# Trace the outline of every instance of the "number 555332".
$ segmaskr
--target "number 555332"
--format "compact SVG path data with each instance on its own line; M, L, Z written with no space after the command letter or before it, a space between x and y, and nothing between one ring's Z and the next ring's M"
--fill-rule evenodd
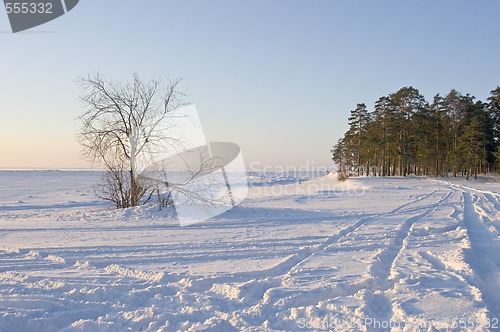
M13 2L9 2L4 4L8 15L12 13L16 14L52 14L52 3L33 3L25 2L21 3Z

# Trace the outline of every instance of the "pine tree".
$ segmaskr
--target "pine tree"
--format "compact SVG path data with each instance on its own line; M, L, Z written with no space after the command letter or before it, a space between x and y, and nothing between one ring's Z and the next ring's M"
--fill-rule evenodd
M481 131L484 136L484 145L485 161L481 165L481 171L485 173L491 170L495 170L495 154L497 147L494 136L495 128L495 124L489 113L488 104L484 103L478 100L474 105L474 116L477 118L481 125Z
M348 165L349 161L348 152L345 144L344 139L339 139L336 143L331 150L332 155L332 159L338 166L338 175L340 180L345 180L348 176Z
M443 100L443 105L447 115L448 119L447 127L449 131L449 135L451 140L448 152L448 161L450 164L453 172L453 176L456 177L460 169L460 153L458 147L459 139L462 129L462 123L465 113L463 100L461 93L454 89L453 88Z
M471 173L474 172L474 177L477 178L478 168L480 163L484 162L486 156L484 147L485 143L485 136L481 129L481 124L477 117L474 117L464 131L459 140L458 149L461 153L462 161L464 162L467 181Z
M410 161L414 158L414 151L412 151L410 138L412 129L412 122L411 121L415 112L425 106L425 98L420 94L418 90L410 86L411 87L403 87L390 96L395 104L397 117L399 122L399 145L398 149L399 157L399 175L406 176L409 172Z
M441 175L442 176L446 175L447 166L446 162L446 158L448 147L449 138L447 137L447 133L445 129L445 125L446 115L445 110L443 104L443 98L438 94L433 97L433 102L430 106L431 118L431 123L430 125L432 133L434 146L434 163L433 167L435 176Z
M497 173L500 169L500 145L494 153L495 162L494 167Z
M380 154L379 175L383 176L395 174L391 172L391 160L395 160L396 157L395 150L397 134L399 130L399 125L397 121L396 110L393 100L389 96L385 96L379 98L375 104L375 108L373 114L373 124L371 127L370 136L377 139L376 143L378 143Z
M489 150L492 151L492 158L493 166L497 172L500 172L500 154L497 154L497 151L500 151L500 86L498 86L490 92L491 96L487 99L488 101L488 116L490 120L490 125L492 126L493 136L490 142Z
M428 175L433 165L435 156L437 155L436 145L434 141L435 139L433 128L434 123L433 113L430 106L426 105L415 112L412 123L411 142L410 146L412 147L415 154L414 163L413 167L415 175Z
M370 119L365 103L358 103L356 109L352 110L348 122L349 126L348 135L351 140L350 140L353 145L351 151L353 152L356 163L355 166L357 170L357 175L360 176L360 168L361 168L364 150L364 145L366 133L366 127Z
M497 86L495 89L490 92L491 96L487 99L489 103L488 106L488 112L490 113L490 117L494 120L494 127L495 131L494 133L495 141L500 144L500 86Z

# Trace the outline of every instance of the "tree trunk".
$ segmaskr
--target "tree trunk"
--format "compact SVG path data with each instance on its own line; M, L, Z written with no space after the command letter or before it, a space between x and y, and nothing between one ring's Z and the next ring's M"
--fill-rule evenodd
M130 181L131 199L130 197L131 206L134 207L139 205L139 198L140 200L139 193L140 189L136 181L132 170L130 170Z
M381 176L385 177L386 175L386 152L384 148L382 156L382 159L381 168L382 166L381 173L382 171Z

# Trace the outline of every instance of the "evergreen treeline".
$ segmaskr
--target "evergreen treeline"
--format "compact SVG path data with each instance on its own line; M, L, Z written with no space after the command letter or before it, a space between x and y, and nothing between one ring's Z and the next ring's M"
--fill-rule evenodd
M352 175L405 176L410 174L429 176L438 176L459 175L468 177L483 172L500 171L500 86L493 90L486 103L478 100L468 94L464 95L453 89L446 96L436 95L430 104L414 87L404 87L395 92L379 98L375 103L374 108L370 113L364 103L360 103L352 110L348 119L349 129L332 149L333 159L339 167L339 175L343 178Z

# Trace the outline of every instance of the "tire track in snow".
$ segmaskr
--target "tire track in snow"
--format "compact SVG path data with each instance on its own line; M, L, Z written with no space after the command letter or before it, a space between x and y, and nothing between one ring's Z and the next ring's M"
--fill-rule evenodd
M495 192L473 188L465 185L461 185L445 181L433 179L426 179L437 183L450 189L456 190L462 193L467 192L473 192L478 194L491 204L497 211L496 213L483 205L480 207L478 204L481 200L478 196L478 201L476 205L475 204L477 212L481 215L486 215L490 216L492 221L498 220L498 214L500 211L500 194ZM496 229L497 236L500 236L500 222L491 222L490 225Z
M424 211L405 220L396 232L395 236L388 247L382 250L374 256L374 261L370 269L369 273L371 281L368 283L363 295L364 306L359 309L360 313L366 317L379 321L390 321L394 313L393 304L390 298L392 291L397 280L397 274L395 273L395 268L398 258L407 247L408 241L413 232L414 226L417 222L431 215L441 206L452 197L454 191L450 191L437 202L426 207Z
M381 214L377 214L362 218L357 221L353 224L340 230L340 231L333 235L329 237L321 244L314 247L310 254L304 257L290 268L288 270L285 274L291 275L300 265L304 263L318 253L323 252L328 249L360 228L378 219L399 214L402 210L411 205L421 201L430 197L438 191L434 189L431 193L423 195L417 197L413 200L409 202L403 204L386 213Z
M500 194L498 193L486 190L482 190L474 188L464 185L452 183L451 182L434 179L426 179L430 181L436 182L447 187L464 192L474 192L480 194L488 200L494 207L498 211L500 211Z
M473 192L477 193L481 195L492 204L497 211L500 211L500 201L499 203L500 194L493 192L485 190L481 190L463 185L450 184L456 187L463 192Z
M500 243L490 231L482 220L482 216L478 211L479 196L463 191L464 208L463 223L467 230L468 237L470 242L470 248L465 249L466 262L474 270L478 280L471 280L480 290L485 304L489 311L492 318L500 318Z
M266 269L265 277L288 277L302 264L315 255L324 251L341 240L354 232L363 226L381 218L382 218L399 214L404 208L428 198L438 191L434 189L431 193L420 196L409 202L403 204L386 213L373 215L366 217L360 219L351 225L341 229L340 231L328 237L323 242L301 249L299 253L290 256L275 266L267 270Z
M399 206L386 213L370 215L359 219L352 224L339 230L339 231L320 242L300 249L294 254L287 257L277 264L269 268L257 271L234 273L231 280L242 283L240 287L245 289L246 292L251 292L252 288L247 284L257 285L260 279L266 284L271 285L267 288L259 287L258 293L263 297L266 291L271 288L279 288L291 284L291 275L296 272L299 266L307 261L316 255L321 253L328 249L363 226L381 218L397 215L407 207L431 197L438 191L434 189L432 192L415 197L414 199ZM226 277L210 277L192 281L203 284L202 288L206 290L210 289L213 285L217 286L220 282L227 282ZM355 293L364 286L363 281L358 285L347 289L351 289L351 295ZM329 292L322 292L317 295L323 299ZM338 289L332 289L333 294L338 294ZM274 281L270 282L271 278Z
M498 195L494 195L494 194L487 192L485 192L481 194L489 201L490 201L497 211L500 211L500 203L498 200Z
M254 305L246 308L250 312L267 307L266 311L274 312L275 299L286 299L279 306L279 310L300 306L311 305L310 299L313 298L315 303L336 297L354 295L364 288L375 289L379 287L375 278L364 278L358 282L352 283L340 283L331 287L298 292L287 289L292 285L291 276L299 266L317 254L324 252L344 238L355 232L361 227L379 219L401 214L407 207L433 197L439 190L434 190L427 194L421 195L385 213L373 215L362 218L332 235L322 242L302 249L297 253L290 256L270 269L260 271L257 278L255 272L251 274L254 278L233 289L232 292L239 292L238 296L245 298L245 293L260 294L260 295L250 297L258 301ZM423 213L417 215L418 218L407 220L408 224L402 232L408 233L412 223L432 213L436 208L450 197L452 193L450 192L437 203L430 204ZM262 323L266 320L262 317Z
M482 301L490 313L490 318L500 318L500 242L496 235L488 229L488 223L483 220L488 214L481 203L481 197L490 202L498 212L500 209L500 204L498 200L500 194L490 191L473 188L465 185L461 185L439 180L431 180L461 193L463 200L463 214L461 219L461 223L466 229L470 247L463 248L465 258L464 260L473 270L477 278L466 277L468 283L474 286L480 290ZM493 225L498 231L498 225Z
M465 258L465 263L469 265L475 273L478 279L468 280L470 284L476 287L480 290L482 299L492 318L500 318L500 243L498 239L488 228L488 224L482 219L487 218L485 209L481 205L482 197L493 205L496 210L500 211L500 205L497 199L500 194L486 190L482 190L463 185L460 185L449 182L437 180L431 180L452 189L461 192L464 206L462 220L462 225L466 228L469 242L471 248L464 248ZM494 225L498 231L498 225Z

